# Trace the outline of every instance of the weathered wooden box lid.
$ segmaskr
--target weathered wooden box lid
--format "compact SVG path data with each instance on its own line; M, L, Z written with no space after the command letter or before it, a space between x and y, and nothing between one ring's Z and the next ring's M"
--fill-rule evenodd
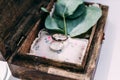
M51 10L55 0L14 0L6 1L2 0L1 2L0 0L0 60L5 60L7 61L9 65L13 75L22 79L29 80L92 80L97 66L97 62L99 58L99 52L102 41L104 37L104 28L107 16L108 10L108 6L107 6L100 4L99 4L102 10L102 16L93 28L91 29L90 34L89 42L88 47L86 51L86 55L84 56L84 60L81 67L75 64L71 64L62 62L57 62L49 59L45 59L37 56L27 55L30 49L30 47L33 41L36 37L39 31L40 30L44 27L44 23L45 19L48 14L40 10L41 7L45 7L49 10ZM84 3L87 5L91 4L93 3Z

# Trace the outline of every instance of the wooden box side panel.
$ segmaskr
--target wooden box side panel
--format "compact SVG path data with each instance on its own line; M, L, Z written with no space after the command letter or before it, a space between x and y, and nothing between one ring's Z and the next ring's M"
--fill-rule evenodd
M12 30L11 26L12 27L19 18L18 17L22 15L30 6L32 4L32 0L17 0L19 1L13 0L4 0L0 1L0 38L1 36L4 40L5 36L6 35L8 35L6 34Z
M15 26L17 22L18 22L20 18L26 11L31 5L33 1L34 0L0 0L0 50L2 53L4 57L6 52L5 49L5 45L6 41L5 40L9 35L10 32L13 31L16 26Z
M85 80L93 80L94 76L96 70L99 57L100 53L99 50L100 52L101 45L103 41L104 37L104 29L107 17L108 13L108 6L104 5L101 5L102 11L102 16L99 21L98 20L97 26L94 37L92 43L89 53L89 55L90 55L92 56L88 58L86 66L86 73L85 76L86 74Z
M73 80L73 79L59 76L57 76L43 72L39 71L40 70L31 69L27 68L14 65L10 64L9 65L12 72L13 76L15 76L23 80Z

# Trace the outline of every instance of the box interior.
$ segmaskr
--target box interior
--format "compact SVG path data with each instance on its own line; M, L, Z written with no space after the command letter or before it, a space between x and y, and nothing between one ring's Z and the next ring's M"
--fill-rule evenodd
M30 8L25 11L24 13L16 24L11 32L7 36L4 41L6 41L5 44L6 44L5 46L6 52L5 57L10 63L19 65L29 67L35 68L35 66L38 66L39 69L39 66L52 66L67 70L78 72L84 72L84 67L85 69L86 62L88 55L89 50L92 40L93 36L95 31L96 25L92 28L86 33L78 37L81 38L85 38L85 35L89 35L90 36L86 38L90 41L89 42L84 56L84 59L82 63L82 65L75 64L66 62L58 61L53 60L44 58L42 57L30 55L29 54L28 56L31 45L36 37L37 37L38 32L43 28L44 28L44 23L45 19L48 14L40 10L41 7L45 7L49 10L51 9L53 4L54 4L54 1L50 0L52 1L50 2L46 0L47 1L42 1L38 3L35 2L31 4Z
M90 34L88 47L86 51L86 54L84 58L83 65L81 66L74 64L62 62L57 61L57 62L53 60L47 59L41 57L29 55L26 55L29 53L30 47L33 41L37 36L38 32L43 28L44 28L44 23L45 19L48 14L41 11L40 7L45 7L49 10L51 9L53 4L54 4L54 0L35 0L37 1L29 0L21 0L15 1L17 0L11 1L13 0L6 2L5 1L1 1L0 4L4 4L2 5L0 5L0 8L2 11L0 14L4 16L2 18L0 15L0 20L4 21L5 19L5 22L1 22L2 26L0 24L0 47L1 45L0 50L1 51L4 58L11 64L17 65L17 66L29 68L37 70L44 72L47 72L47 67L52 67L59 68L59 69L71 72L78 73L81 75L84 75L84 73L87 73L87 76L90 76L91 72L95 69L95 66L91 66L96 64L96 60L98 55L98 49L101 48L97 45L100 45L103 37L103 29L104 27L107 14L107 13L108 7L104 6L102 7L103 13L102 17L95 26L91 29L89 30L87 34ZM6 11L7 11L11 14L4 14L7 13ZM86 3L86 5L90 4L92 3ZM10 18L12 17L8 17L12 15L14 17ZM81 36L84 37L84 34ZM85 77L80 77L83 78ZM10 6L10 10L9 8ZM6 6L3 6L4 5ZM7 27L4 27L5 26ZM94 47L95 46L97 47Z

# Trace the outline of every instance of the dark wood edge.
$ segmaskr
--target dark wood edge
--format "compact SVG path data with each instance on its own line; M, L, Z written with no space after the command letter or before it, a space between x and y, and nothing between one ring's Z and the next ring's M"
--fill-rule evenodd
M23 67L11 64L9 64L10 68L10 69L12 72L13 76L17 77L23 80L39 80L37 79L42 80L54 80L52 79L57 80L74 80L69 78L58 76L57 76L43 72L33 69Z
M88 42L87 48L85 53L86 53L84 56L82 64L83 69L85 69L85 67L89 53L90 47L94 36L97 24L95 24L92 29L89 41Z

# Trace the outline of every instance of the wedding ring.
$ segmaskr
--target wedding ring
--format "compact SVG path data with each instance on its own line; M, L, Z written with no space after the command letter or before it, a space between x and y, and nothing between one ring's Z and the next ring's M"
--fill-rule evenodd
M56 51L62 50L64 46L62 42L55 41L51 43L50 46L49 46L51 50Z
M52 37L55 41L66 41L64 40L68 39L68 37L62 34L53 34Z

